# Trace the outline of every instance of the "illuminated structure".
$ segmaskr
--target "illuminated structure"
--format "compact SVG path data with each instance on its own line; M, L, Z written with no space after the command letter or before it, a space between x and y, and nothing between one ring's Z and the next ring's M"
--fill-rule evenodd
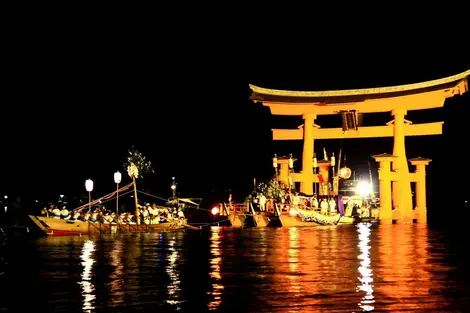
M426 82L398 86L351 90L329 91L292 91L268 89L250 85L252 91L251 100L260 102L269 107L272 115L303 116L304 124L295 129L272 129L274 140L303 140L302 169L300 173L292 173L293 181L300 183L300 191L309 195L313 194L313 185L320 182L319 175L314 173L314 141L321 139L336 139L394 137L393 155L379 155L374 157L380 164L379 174L380 188L380 219L385 223L393 221L409 222L413 219L426 224L425 166L431 160L417 159L410 160L416 167L416 173L409 173L405 147L405 136L442 135L442 122L414 124L404 118L408 111L437 108L443 106L446 98L462 94L468 91L468 78L470 70L466 72L445 78ZM358 114L390 112L394 119L384 126L358 127ZM319 115L342 114L343 123L341 128L323 129L314 123ZM416 194L417 202L415 211L412 202L411 182L417 183Z

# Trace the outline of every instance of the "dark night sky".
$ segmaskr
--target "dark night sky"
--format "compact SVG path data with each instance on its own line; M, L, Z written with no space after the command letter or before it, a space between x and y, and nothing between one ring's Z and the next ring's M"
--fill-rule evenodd
M154 162L156 174L140 184L163 198L168 196L171 176L176 176L182 196L206 196L214 188L233 188L243 193L251 188L252 177L268 178L271 172L271 157L274 152L281 154L292 152L300 158L302 145L300 141L288 144L271 141L270 128L296 127L303 122L300 118L272 118L267 108L249 101L249 83L269 88L315 90L362 88L412 83L444 77L465 71L470 67L454 53L423 60L416 53L405 62L406 52L392 59L376 57L370 60L368 54L357 59L349 55L322 56L306 55L285 57L269 55L258 49L247 49L239 55L214 49L194 49L185 53L177 48L153 49L149 51L138 45L133 51L102 43L99 47L92 45L67 45L38 53L22 52L15 57L14 69L8 80L1 129L4 136L2 155L3 170L0 180L0 190L10 193L34 195L77 194L84 193L84 182L88 177L94 179L97 192L106 193L114 188L112 173L121 168L128 149L134 144ZM448 100L444 109L427 112L412 112L406 117L414 123L445 120L444 135L407 140L408 157L422 156L434 159L429 174L433 192L443 183L447 192L464 193L470 186L462 173L465 169L470 101L468 93L463 97ZM392 152L392 139L347 141L321 141L315 146L318 153L324 147L336 152L342 144L349 164L367 169L370 154ZM365 116L365 125L382 124L392 119L389 115ZM340 127L340 120L318 119L319 125ZM466 185L445 181L451 179L463 180Z

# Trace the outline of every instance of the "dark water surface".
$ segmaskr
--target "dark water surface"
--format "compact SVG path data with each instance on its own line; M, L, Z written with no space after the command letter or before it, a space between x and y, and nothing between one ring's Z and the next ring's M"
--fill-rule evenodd
M315 228L239 229L217 227L209 228L200 232L192 231L155 234L106 235L93 237L47 237L23 241L4 240L0 253L1 258L0 277L1 290L0 307L7 312L128 312L202 312L212 310L223 312L410 312L470 312L470 259L466 255L470 242L470 232L445 231L419 225L360 225Z

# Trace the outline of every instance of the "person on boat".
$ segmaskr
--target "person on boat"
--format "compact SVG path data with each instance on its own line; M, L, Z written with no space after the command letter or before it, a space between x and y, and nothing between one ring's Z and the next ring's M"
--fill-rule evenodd
M146 206L144 208L143 206L142 213L142 217L143 221L145 224L149 224L150 219L148 210Z
M54 207L54 210L53 208L52 212L54 216L54 218L59 219L60 219L61 215L61 211L58 209L60 208Z
M312 206L315 210L318 209L318 205L319 205L317 197L313 197L313 199L311 203Z
M320 205L321 213L326 215L328 213L328 209L329 207L328 203L325 198L322 198L321 203L320 201Z
M178 210L177 215L178 213L178 217L180 220L184 220L185 216L184 217L184 212L182 210Z
M70 217L70 215L68 209L67 210L66 206L63 206L62 210L60 212L61 218L64 219L69 219Z
M337 213L336 206L336 202L334 198L332 198L334 197L330 198L329 202L328 202L330 214L332 214L332 215Z
M80 218L81 214L79 211L75 210L76 211L72 211L71 216L71 220L78 220Z
M260 212L261 210L262 212L266 210L266 203L267 199L265 195L262 192L259 197Z
M49 217L49 213L47 207L44 207L41 212L41 215L44 216Z
M96 223L97 221L98 223L98 212L99 214L98 210L96 210L91 214L90 218L90 222Z

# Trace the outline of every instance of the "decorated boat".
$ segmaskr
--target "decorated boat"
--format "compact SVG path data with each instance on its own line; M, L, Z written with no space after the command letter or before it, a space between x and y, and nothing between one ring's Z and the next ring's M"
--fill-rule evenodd
M55 236L87 235L97 233L131 233L154 232L159 232L181 230L187 228L193 228L199 230L198 228L188 225L185 219L156 224L140 224L118 223L104 223L76 220L59 219L53 217L37 216L29 215L30 218L39 229L43 231L45 235Z

